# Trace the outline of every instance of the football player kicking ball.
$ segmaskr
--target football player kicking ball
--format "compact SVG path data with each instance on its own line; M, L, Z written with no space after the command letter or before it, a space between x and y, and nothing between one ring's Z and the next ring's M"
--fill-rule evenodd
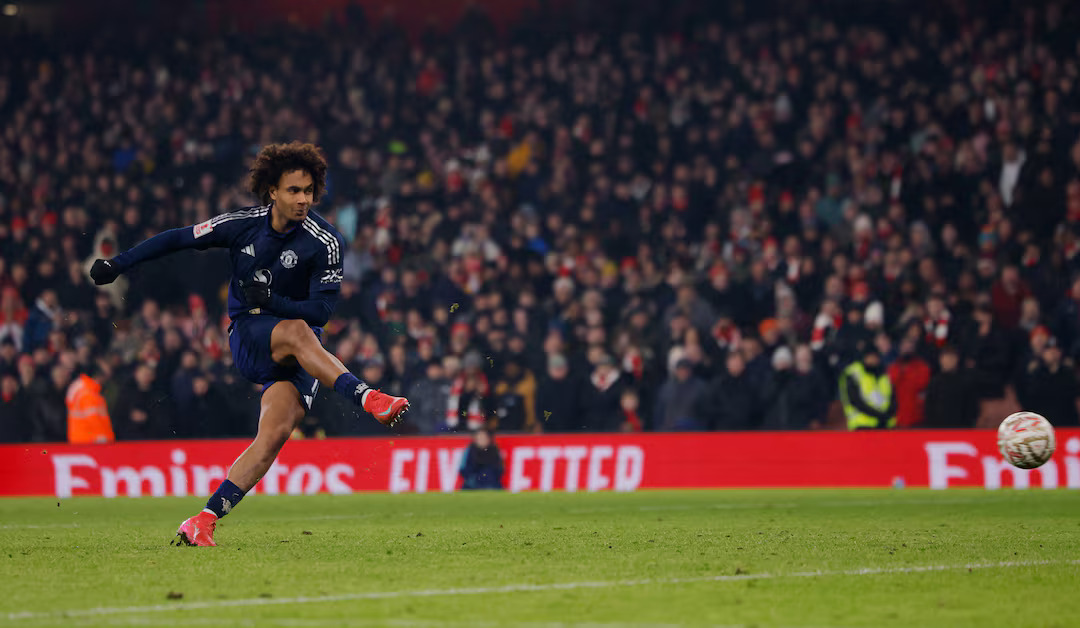
M342 275L343 239L336 229L310 209L324 189L327 164L315 145L295 143L264 146L251 169L251 190L265 205L220 215L200 224L163 232L108 260L95 260L90 273L96 285L108 284L135 265L181 249L229 248L234 273L229 287L229 343L236 366L247 379L263 386L259 424L255 440L233 463L226 478L210 498L204 510L184 522L177 531L178 543L213 547L216 521L230 512L269 469L284 444L311 405L321 383L346 396L385 425L394 426L409 407L407 399L384 394L364 384L321 344L322 327L328 322L338 297Z

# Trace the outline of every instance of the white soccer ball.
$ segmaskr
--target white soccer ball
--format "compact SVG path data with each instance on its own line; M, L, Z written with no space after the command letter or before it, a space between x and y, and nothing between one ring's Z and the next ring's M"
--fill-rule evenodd
M1012 414L1003 420L998 431L998 446L1005 460L1016 467L1024 469L1033 469L1041 466L1050 459L1056 448L1055 430L1046 418L1036 413L1023 411Z

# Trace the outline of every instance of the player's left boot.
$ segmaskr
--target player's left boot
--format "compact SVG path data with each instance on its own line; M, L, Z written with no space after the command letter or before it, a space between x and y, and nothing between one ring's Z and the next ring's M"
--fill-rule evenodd
M216 546L213 536L216 526L217 516L207 511L203 511L198 514L184 521L179 528L174 541L176 545L201 546Z
M405 398L384 394L377 390L370 390L363 405L363 409L371 414L381 423L391 428L401 421L405 412L409 409L409 401Z

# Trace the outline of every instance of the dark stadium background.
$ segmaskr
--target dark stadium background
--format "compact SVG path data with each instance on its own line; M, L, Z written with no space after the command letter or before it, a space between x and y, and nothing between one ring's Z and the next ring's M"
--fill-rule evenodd
M354 371L386 390L416 399L402 433L446 431L447 398L477 372L484 414L500 432L844 429L836 392L840 370L870 344L883 350L899 396L900 427L989 427L1019 407L1044 412L1062 426L1077 424L1075 360L1080 352L1077 222L1080 218L1080 120L1075 7L1065 2L417 2L277 2L17 2L0 17L0 312L5 396L0 408L0 437L7 441L64 440L63 390L75 374L102 360L112 373L105 390L118 439L241 436L253 434L258 396L232 369L223 331L224 253L183 253L132 272L127 286L96 292L82 274L91 260L157 232L252 203L241 183L254 149L264 142L303 139L321 144L331 164L330 192L319 208L350 240L344 295L326 342ZM377 434L382 428L324 392L303 429L306 436ZM941 351L958 352L959 371L939 373ZM745 373L729 373L732 352L742 355ZM1060 347L1061 362L1047 361L1046 343ZM139 364L153 381L135 385Z

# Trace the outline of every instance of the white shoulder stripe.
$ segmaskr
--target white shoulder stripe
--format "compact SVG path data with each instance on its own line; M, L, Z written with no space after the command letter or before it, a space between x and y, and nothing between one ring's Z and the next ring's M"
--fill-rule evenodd
M219 215L210 219L210 224L213 226L232 220L250 218L255 218L265 216L269 211L269 206L258 207L240 210Z
M341 255L340 248L337 237L310 218L306 218L303 223L304 228L327 246L328 264L336 264L341 262Z
M333 241L327 239L327 233L318 231L306 222L303 225L304 229L326 246L327 250L327 256L328 264L334 265L337 261L336 252L336 248L331 242Z
M212 228L220 225L231 221L258 218L264 217L267 213L265 212L250 215L234 216L230 216L222 218L221 219L211 223Z

